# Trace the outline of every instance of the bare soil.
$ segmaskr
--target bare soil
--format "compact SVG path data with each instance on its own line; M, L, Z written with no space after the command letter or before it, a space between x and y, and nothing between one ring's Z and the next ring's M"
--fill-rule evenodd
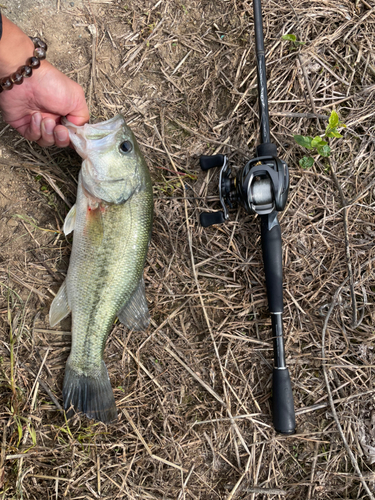
M374 382L374 243L375 230L374 137L374 4L370 1L263 2L272 137L290 168L291 184L287 207L280 217L283 237L285 325L287 361L293 383L298 433L288 437L277 435L272 427L271 400L272 343L263 272L258 219L233 209L229 223L203 230L198 223L200 211L218 209L217 173L203 174L199 167L199 154L226 153L236 170L252 157L259 137L252 3L248 1L108 0L86 2L2 0L3 12L29 34L47 39L49 60L84 87L93 123L122 112L139 140L154 180L155 224L144 276L152 321L149 331L133 334L117 323L108 341L105 356L119 412L119 423L108 427L79 416L69 424L60 410L62 379L70 345L70 319L51 330L47 311L67 271L72 240L61 235L62 222L74 201L80 161L73 150L43 149L26 141L4 124L0 125L0 417L0 499L224 499L375 499ZM316 156L313 167L304 171L298 162L306 152L295 143L293 135L323 135L333 108L347 126L341 139L330 140L332 155L327 159ZM285 33L294 33L303 46L280 39ZM88 26L95 25L98 35L94 40Z

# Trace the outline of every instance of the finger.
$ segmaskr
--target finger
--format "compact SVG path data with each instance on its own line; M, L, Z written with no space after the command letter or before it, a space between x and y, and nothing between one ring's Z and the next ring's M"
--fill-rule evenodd
M40 146L45 147L52 146L55 142L55 138L53 133L56 126L56 121L51 118L44 118L41 123L41 129L42 137L37 141Z
M66 147L69 145L70 141L68 130L67 128L61 125L57 125L54 130L54 134L55 142L56 146L61 147Z
M69 121L75 125L79 126L83 125L89 121L89 112L82 87L78 86L79 87L76 98L77 100L76 105L74 111L66 116Z
M42 135L41 130L42 114L38 112L32 115L31 120L29 124L25 129L23 132L18 128L19 131L27 140L32 141L38 141L41 137Z

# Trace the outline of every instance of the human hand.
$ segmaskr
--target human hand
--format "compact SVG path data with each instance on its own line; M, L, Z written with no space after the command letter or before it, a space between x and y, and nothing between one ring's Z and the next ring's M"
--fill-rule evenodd
M3 91L0 95L0 107L4 121L13 127L28 140L35 141L41 146L50 146L55 144L60 147L67 147L70 142L67 128L60 124L60 118L65 115L68 120L76 125L82 125L89 121L89 114L83 90L79 85L58 70L48 62L44 60L39 68L35 70L30 78L25 78L21 85L14 85L12 89Z

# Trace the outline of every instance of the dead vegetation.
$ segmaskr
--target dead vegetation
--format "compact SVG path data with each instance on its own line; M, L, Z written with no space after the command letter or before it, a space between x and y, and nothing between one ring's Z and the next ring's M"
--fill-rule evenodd
M8 159L1 160L4 178L14 176L2 185L0 281L1 411L0 498L135 499L373 499L375 482L374 334L374 238L375 234L374 129L373 97L375 89L374 6L368 1L263 2L272 137L290 167L291 187L286 211L280 216L284 243L285 323L287 358L293 382L298 433L290 438L276 435L272 427L270 399L272 350L257 219L232 211L229 224L204 230L197 223L200 210L218 207L217 174L199 172L199 154L225 153L238 168L253 155L258 139L256 76L252 5L250 1L112 1L87 3L81 10L62 3L59 15L84 28L86 37L70 36L68 42L77 57L66 60L62 69L84 86L94 122L122 111L141 144L153 176L156 216L145 276L152 323L148 332L133 334L117 324L108 341L105 356L119 412L119 424L109 427L79 417L68 424L60 410L62 377L70 345L69 320L53 331L46 320L49 306L68 267L71 240L61 234L62 221L74 199L79 160L72 151L42 150L21 140L15 133L4 129ZM311 170L302 170L297 163L304 153L294 142L292 134L313 135L323 133L331 109L336 109L347 126L343 139L331 141L332 157L317 159ZM280 38L289 32L306 44L296 47ZM45 29L46 40L53 50L54 34Z

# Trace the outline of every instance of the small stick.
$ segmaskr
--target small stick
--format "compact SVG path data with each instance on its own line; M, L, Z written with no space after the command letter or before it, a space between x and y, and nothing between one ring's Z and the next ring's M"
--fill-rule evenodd
M193 50L190 50L179 63L173 71L171 75L172 77L178 70L185 62L190 55L192 51Z
M307 500L311 500L311 497L315 486L314 483L313 485L315 472L318 456L319 442L316 442L315 445L314 454L314 458L312 464L311 472L310 477L310 484L308 489L308 493Z
M96 93L96 50L97 34L97 30L96 26L93 24L88 26L89 31L92 36L92 56L91 75L89 93L88 107L91 114L92 95L92 92Z
M101 487L100 470L100 455L97 455L97 489L99 497L101 493Z
M248 472L249 470L250 464L252 457L252 455L251 454L248 458L245 470L232 489L228 496L226 500L232 500L232 499L236 492L239 488L241 483Z
M245 487L247 488L240 488L239 491L248 493L252 493L268 495L278 495L285 496L287 493L287 491L279 489L273 488L250 487ZM226 485L225 488L228 489L233 487L230 485Z
M178 500L180 500L184 494L184 490L186 487L193 471L195 467L195 465L193 464L190 469L186 478L182 486L182 488L177 499Z

